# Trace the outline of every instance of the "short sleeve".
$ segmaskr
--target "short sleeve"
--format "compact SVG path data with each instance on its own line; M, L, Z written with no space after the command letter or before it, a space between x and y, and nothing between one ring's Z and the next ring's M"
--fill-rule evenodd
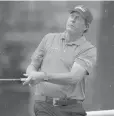
M97 56L96 51L97 51L95 47L93 47L87 50L83 53L78 56L75 60L75 62L76 62L82 66L84 69L85 67L86 72L87 70L87 75L89 75L92 71L93 68L96 63L96 58Z
M38 69L39 69L43 59L46 51L45 47L48 36L46 34L36 49L31 58L31 64Z

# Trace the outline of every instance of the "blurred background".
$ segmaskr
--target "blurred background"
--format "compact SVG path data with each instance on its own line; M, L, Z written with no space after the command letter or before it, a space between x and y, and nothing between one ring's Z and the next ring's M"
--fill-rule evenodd
M114 7L114 1L79 1L34 1L0 1L0 78L23 78L23 74L27 67L30 62L30 58L32 54L36 48L39 44L44 35L51 32L63 32L65 28L65 24L69 15L68 10L72 8L76 5L82 4L87 6L91 11L94 17L94 20L90 27L88 34L86 36L87 40L91 41L98 49L97 64L93 71L93 74L89 78L87 82L86 89L86 99L84 103L84 106L87 111L96 110L103 110L114 109L114 90L113 92L114 84L114 57L113 53L114 49L114 17L113 13ZM32 103L33 97L31 97L34 91L27 86L22 86L22 82L0 82L0 116L32 116Z

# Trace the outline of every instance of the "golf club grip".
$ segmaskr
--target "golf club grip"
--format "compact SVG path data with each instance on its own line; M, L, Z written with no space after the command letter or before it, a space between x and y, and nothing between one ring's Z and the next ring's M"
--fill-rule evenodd
M20 78L21 81L25 81L27 79L25 78Z

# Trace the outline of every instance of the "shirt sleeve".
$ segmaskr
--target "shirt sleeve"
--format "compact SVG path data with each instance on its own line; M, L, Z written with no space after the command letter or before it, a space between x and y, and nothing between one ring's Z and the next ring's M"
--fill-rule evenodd
M78 56L75 60L75 62L76 62L82 66L84 69L85 67L86 72L87 70L87 75L89 75L92 71L93 68L96 63L96 54L97 56L96 52L96 48L94 47L92 48L91 48L88 50L87 50L83 53Z
M46 34L36 49L31 58L31 64L38 70L40 67L43 59L46 51L46 47L44 46L46 46L47 36Z

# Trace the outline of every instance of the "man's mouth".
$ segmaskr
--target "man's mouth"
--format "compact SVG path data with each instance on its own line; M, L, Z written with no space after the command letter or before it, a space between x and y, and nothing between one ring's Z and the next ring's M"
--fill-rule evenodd
M74 27L74 25L70 24L67 26Z

